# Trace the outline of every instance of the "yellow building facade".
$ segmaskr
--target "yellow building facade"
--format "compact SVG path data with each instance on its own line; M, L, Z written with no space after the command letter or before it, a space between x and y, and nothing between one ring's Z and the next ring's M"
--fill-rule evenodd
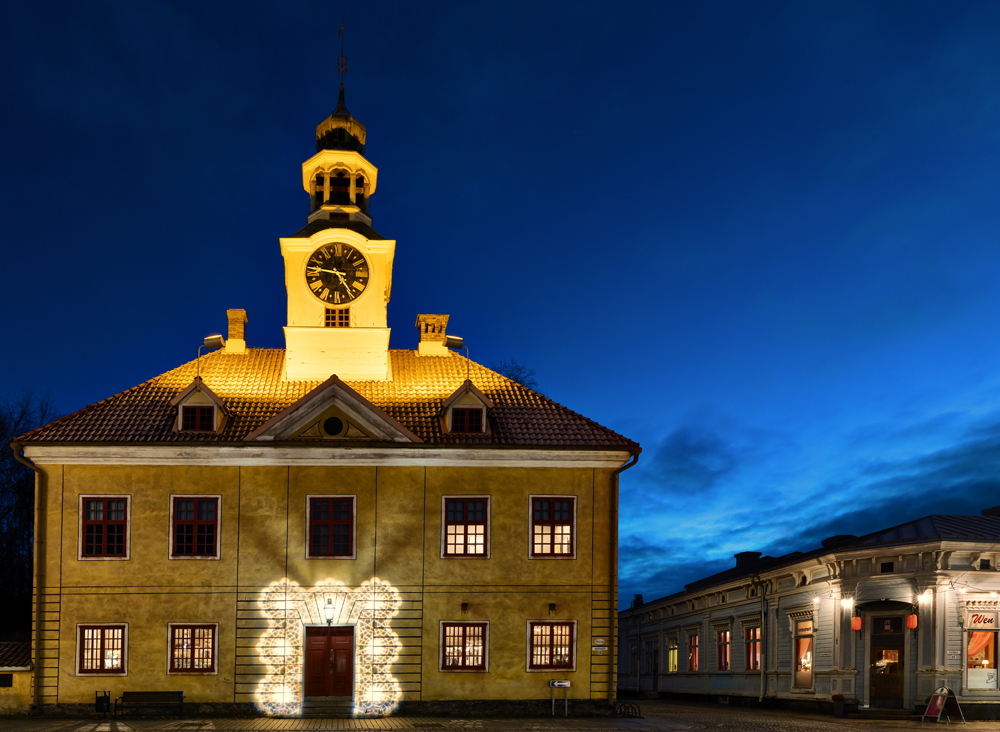
M271 714L545 711L552 679L568 680L573 710L601 714L614 702L618 475L638 459L639 445L454 352L445 315L420 315L418 350L390 350L386 320L395 244L373 230L367 199L376 190L377 170L364 158L365 128L347 112L342 91L336 111L317 128L317 153L303 165L303 185L313 204L305 228L281 241L289 303L285 350L249 347L244 310L228 311L229 331L218 350L22 437L11 447L36 470L36 553L32 701L40 710L93 703L97 691L183 691L186 704L208 711L252 709Z

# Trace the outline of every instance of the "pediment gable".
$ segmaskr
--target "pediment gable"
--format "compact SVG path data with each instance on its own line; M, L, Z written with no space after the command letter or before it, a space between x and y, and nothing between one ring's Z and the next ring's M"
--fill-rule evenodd
M283 410L245 437L244 441L267 441L297 439L318 440L367 440L387 442L418 443L423 441L401 424L359 394L336 376L332 377ZM342 421L341 429L335 432L336 422L332 420Z
M466 379L449 397L445 399L442 405L443 409L456 405L482 406L492 410L494 406L493 402L481 391L473 384L471 380Z

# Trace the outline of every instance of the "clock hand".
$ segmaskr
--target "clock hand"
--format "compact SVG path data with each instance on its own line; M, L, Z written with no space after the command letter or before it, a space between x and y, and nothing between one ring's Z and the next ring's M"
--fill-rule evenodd
M332 270L321 268L317 266L311 266L306 269L315 272L323 272L335 274L339 277L343 277L343 273L337 270Z

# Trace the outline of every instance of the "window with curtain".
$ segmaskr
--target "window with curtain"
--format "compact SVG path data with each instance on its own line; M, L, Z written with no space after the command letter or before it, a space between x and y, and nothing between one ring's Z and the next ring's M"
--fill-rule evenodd
M968 631L967 660L968 687L978 689L998 689L998 678L996 666L997 654L997 641L998 633L994 631Z

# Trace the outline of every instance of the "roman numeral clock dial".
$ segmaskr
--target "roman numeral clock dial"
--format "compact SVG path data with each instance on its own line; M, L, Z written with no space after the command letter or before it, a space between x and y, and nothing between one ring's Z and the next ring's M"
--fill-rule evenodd
M327 303L334 304L344 304L352 302L362 294L367 286L369 278L369 265L363 254L352 246L341 243L332 243L319 248L310 257L306 265L306 283L315 296Z

